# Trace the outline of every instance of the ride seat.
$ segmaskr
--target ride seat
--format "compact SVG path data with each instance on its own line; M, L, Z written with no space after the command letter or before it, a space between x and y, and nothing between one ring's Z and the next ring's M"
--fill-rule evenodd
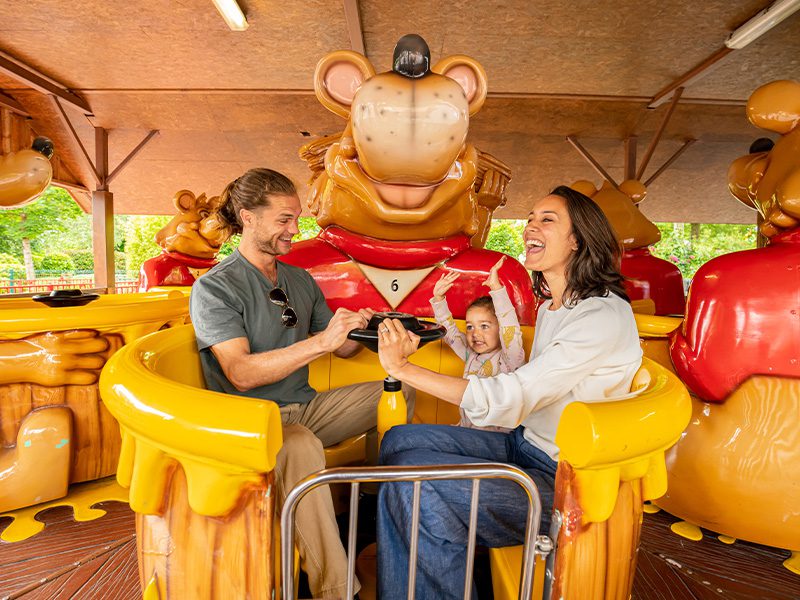
M646 357L633 380L630 397L612 401L571 403L563 412L555 440L560 450L553 523L550 535L555 542L554 564L548 569L554 573L553 597L607 600L625 599L629 597L634 575L644 501L658 498L667 491L667 478L664 452L679 439L691 416L691 406L687 390L673 373ZM495 600L518 598L521 572L522 546L489 550ZM541 598L545 566L538 561L533 598Z

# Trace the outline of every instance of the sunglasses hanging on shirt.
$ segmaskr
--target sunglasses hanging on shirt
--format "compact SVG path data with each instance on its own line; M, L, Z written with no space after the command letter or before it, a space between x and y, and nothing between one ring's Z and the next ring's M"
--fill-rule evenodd
M268 297L271 302L283 308L281 316L282 325L287 328L293 328L297 325L298 319L296 311L289 305L289 301L287 293L281 288L276 287L269 291Z

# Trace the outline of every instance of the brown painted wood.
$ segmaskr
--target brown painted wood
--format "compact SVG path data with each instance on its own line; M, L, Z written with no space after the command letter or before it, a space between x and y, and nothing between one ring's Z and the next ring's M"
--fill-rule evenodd
M49 580L21 596L23 600L49 600L55 598L88 598L126 600L141 597L134 545L130 538L135 532L134 515L127 505L115 502L100 504L109 514L97 520L83 523L75 523L69 508L53 508L40 517L49 525L43 532L27 541L15 544L0 543L0 598L27 588L44 578ZM787 551L741 542L729 546L719 542L713 534L706 533L700 542L691 542L672 533L669 527L677 518L662 512L644 515L641 540L631 600L748 600L755 599L786 600L800 598L800 577L789 572L780 564L788 555ZM0 531L9 520L0 519ZM53 574L73 566L58 576ZM76 561L82 562L78 567L71 564Z
M0 72L24 84L45 94L60 98L82 112L87 115L91 115L92 111L87 102L82 98L70 92L63 86L56 85L49 79L44 77L29 67L23 66L21 62L16 59L12 61L5 54L0 54Z
M90 567L88 571L81 565L91 561L99 569L110 560L112 554L121 552L127 557L122 563L135 565L134 529L134 516L127 505L115 502L100 503L100 506L109 513L97 520L79 523L73 520L71 508L59 507L43 512L38 518L47 524L44 531L25 541L13 544L0 542L0 597L16 594L24 590L29 590L22 598L52 598L64 596L42 595L35 590L57 579L65 581L71 577L72 572L80 569L87 579L93 577ZM132 576L123 571L125 577L116 582L114 589L140 591L135 569ZM0 522L0 529L4 529L11 519L3 518ZM135 597L130 595L120 596L113 594L105 598ZM44 578L47 583L39 585Z
M699 600L723 598L737 600L750 600L754 598L777 600L800 599L800 577L783 568L782 563L789 555L787 551L739 541L732 545L721 543L715 534L705 531L702 541L694 542L671 533L670 525L679 519L663 512L653 515L645 514L639 556L639 566L634 583L632 596L634 600L686 599Z

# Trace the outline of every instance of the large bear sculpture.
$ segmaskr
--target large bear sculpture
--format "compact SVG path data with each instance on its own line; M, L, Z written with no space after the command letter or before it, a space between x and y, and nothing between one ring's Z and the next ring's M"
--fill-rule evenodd
M315 173L307 204L323 230L317 238L298 243L282 260L307 269L319 284L331 308L394 310L421 316L432 315L429 301L435 283L446 269L461 272L457 286L448 297L453 316L464 319L467 304L487 291L481 284L502 254L482 249L494 209L503 204L510 174L506 166L467 142L469 118L480 110L487 94L486 77L480 64L467 56L449 56L430 67L430 53L423 39L411 34L397 42L392 70L377 75L368 58L351 51L332 52L320 61L315 72L315 88L318 99L327 108L348 121L342 135L320 140L300 150ZM506 260L499 273L523 324L532 323L534 304L530 276L516 260Z
M763 220L759 231L770 240L766 247L723 255L704 264L695 275L688 295L685 319L670 341L670 355L675 370L693 394L693 417L681 440L667 454L669 490L658 505L692 523L732 537L792 550L792 556L783 564L800 574L800 372L800 82L776 81L756 89L746 105L749 119L755 125L781 136L770 150L754 151L734 161L729 171L729 188L736 198L758 211Z

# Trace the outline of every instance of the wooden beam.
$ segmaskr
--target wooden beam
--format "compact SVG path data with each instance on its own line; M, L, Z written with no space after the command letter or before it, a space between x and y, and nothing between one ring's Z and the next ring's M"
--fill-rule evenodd
M624 140L624 180L635 179L636 165L637 141L637 136L631 135Z
M687 139L684 143L650 178L644 183L647 187L660 175L688 148L698 140L695 139Z
M663 117L661 123L645 153L642 162L637 170L636 179L641 180L648 164L675 109L682 94L684 88L681 87L676 89L673 95L671 103Z
M351 49L366 56L363 32L360 19L360 13L358 4L358 0L343 0L346 25L350 41Z
M616 188L618 188L618 184L578 141L574 136L570 135L565 138L578 152L602 177L609 182Z
M0 106L9 110L24 117L30 117L30 115L26 109L15 99L7 95L0 92Z
M669 98L671 94L679 88L685 88L710 72L712 67L729 54L732 50L724 46L709 56L700 63L679 77L664 88L651 98L647 108L652 109L657 107L666 102Z
M48 78L29 67L22 64L15 60L11 60L4 55L0 54L0 72L40 92L60 98L86 115L92 115L92 111L87 102L82 98L70 92L63 86L58 85L54 83Z
M92 219L95 286L105 290L109 293L113 293L115 286L113 203L113 195L106 187L108 168L108 138L107 131L100 127L95 127L95 162L98 174L103 184L92 193Z
M153 137L159 133L159 130L151 130L139 144L131 151L105 179L106 188L113 180L144 147Z
M53 178L51 181L51 185L63 188L71 192L77 192L84 193L91 196L92 191L82 185L75 183Z
M92 161L78 135L60 103L59 98L55 96L51 96L52 101L63 124L71 135L72 140L76 143L82 154L87 165L90 169L98 186L102 186L102 180L93 161Z

